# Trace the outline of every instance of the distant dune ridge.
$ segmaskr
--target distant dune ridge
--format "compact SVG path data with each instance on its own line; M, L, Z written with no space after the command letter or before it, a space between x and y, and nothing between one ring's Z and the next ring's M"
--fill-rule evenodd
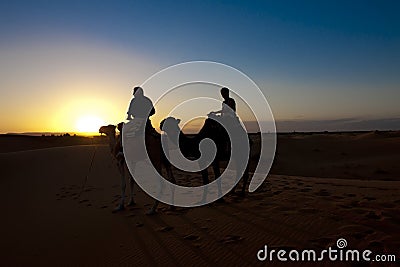
M258 191L245 197L227 196L224 203L216 203L199 208L170 210L166 205L161 205L158 215L146 217L145 212L154 202L136 186L137 205L117 214L110 213L118 203L120 190L118 171L113 161L105 138L67 137L36 137L0 136L0 154L2 219L0 225L2 265L30 265L53 266L62 263L66 265L94 265L177 266L197 264L201 266L243 266L259 264L255 254L266 245L272 249L310 249L321 250L330 246L335 247L337 238L346 238L349 249L368 249L375 253L390 253L399 256L400 237L399 196L400 181L399 156L400 132L363 132L365 133L303 134L283 134L278 136L277 153L272 172ZM174 170L179 183L195 186L202 183L200 174L192 174ZM257 153L252 153L251 166L255 164ZM257 142L259 136L250 135Z
M108 142L105 136L88 137L80 136L49 136L33 135L35 136L20 134L4 134L0 136L0 153L20 151L46 148L55 147L69 146L82 145L105 144Z
M275 120L277 132L279 133L286 132L317 132L330 131L334 132L353 131L369 131L373 130L386 131L396 131L400 130L400 118L384 118L376 119L354 118L337 119L327 120L310 120L300 118L296 119L288 120ZM258 123L254 121L244 121L244 123L248 132L255 132L259 131ZM260 122L261 125L264 122Z

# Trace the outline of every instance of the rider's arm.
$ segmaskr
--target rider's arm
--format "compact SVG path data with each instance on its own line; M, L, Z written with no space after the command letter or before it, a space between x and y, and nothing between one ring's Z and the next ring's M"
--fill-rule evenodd
M155 110L154 107L153 107L150 112L149 117L155 114Z
M134 115L133 113L134 99L132 99L129 106L127 113L127 120L132 120Z

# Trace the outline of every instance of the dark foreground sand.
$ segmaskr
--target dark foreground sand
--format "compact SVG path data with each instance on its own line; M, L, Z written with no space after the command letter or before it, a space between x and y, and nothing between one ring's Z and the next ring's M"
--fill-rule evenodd
M335 247L337 238L345 238L350 249L369 249L375 254L396 254L399 262L400 232L400 181L387 181L400 178L397 164L393 165L391 160L398 159L399 153L392 152L399 146L399 137L357 136L350 137L357 140L377 139L361 152L357 148L357 141L347 142L349 151L343 151L339 145L328 147L320 140L328 137L319 136L312 142L310 136L296 136L287 141L294 151L305 151L308 146L298 141L295 147L292 142L297 138L314 145L309 154L337 154L338 161L331 161L331 165L360 164L358 168L369 168L373 171L357 170L357 165L351 165L348 169L349 174L360 173L361 179L351 179L342 171L334 173L341 177L334 178L308 177L293 175L292 169L288 169L289 175L269 175L267 181L258 192L249 195L244 199L232 196L226 197L226 203L214 204L198 208L170 210L164 205L160 205L159 212L156 216L145 216L145 211L152 205L152 200L137 188L137 206L116 214L111 213L119 198L119 173L109 154L108 146L99 144L48 148L36 150L0 153L1 218L0 227L0 262L2 266L85 265L180 266L265 266L271 262L260 263L256 258L257 251L267 244L270 249L314 249L318 251L330 246ZM286 164L292 159L294 165L298 164L294 155L283 156L278 144L278 164ZM320 162L324 162L324 156L320 156L321 161L315 160L312 166L302 171L321 170ZM193 174L194 185L200 182L199 176ZM356 158L360 162L346 161L345 157ZM327 260L318 265L332 265ZM386 150L379 148L389 143ZM282 168L273 167L281 174ZM376 263L372 266L389 266ZM380 147L377 140L383 140ZM95 156L90 170L92 156ZM184 180L189 177L177 177Z

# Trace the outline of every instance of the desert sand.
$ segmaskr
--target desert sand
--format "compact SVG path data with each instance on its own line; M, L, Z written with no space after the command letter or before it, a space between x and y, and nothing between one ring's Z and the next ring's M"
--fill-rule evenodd
M287 134L278 137L277 157L266 181L257 192L249 194L244 198L232 195L225 197L225 203L216 203L196 208L178 208L172 212L167 205L161 205L156 216L145 216L145 211L153 204L153 200L136 187L136 205L118 213L112 213L113 208L117 205L120 193L119 174L104 139L73 141L73 137L63 138L51 144L45 139L23 139L15 137L0 138L2 149L0 154L1 248L1 266L108 265L157 266L264 266L272 263L258 261L256 253L266 245L271 249L310 249L321 250L330 246L334 247L338 238L345 238L350 249L369 249L375 254L395 254L399 262L400 232L400 168L400 137L398 133L370 133L323 134ZM176 172L176 178L191 182L193 186L201 183L200 174L183 174ZM328 260L317 265L334 266ZM289 265L278 262L275 258L274 265ZM342 263L346 267L355 263ZM390 266L386 263L374 266Z

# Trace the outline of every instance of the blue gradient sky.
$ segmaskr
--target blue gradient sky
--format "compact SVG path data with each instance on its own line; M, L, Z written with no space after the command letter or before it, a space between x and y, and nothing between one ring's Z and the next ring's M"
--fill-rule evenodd
M2 124L0 132L23 131L62 130L53 120L62 120L62 116L46 121L45 114L58 112L55 107L71 102L72 91L76 99L77 91L89 98L96 97L113 101L113 116L102 115L105 121L112 123L123 118L133 85L141 83L149 76L165 67L186 61L199 60L212 60L230 65L249 75L259 86L267 97L276 119L284 121L299 120L317 121L326 120L357 119L365 121L400 117L398 102L400 98L400 3L396 1L280 1L273 2L255 1L142 1L1 1L0 6L0 55L3 59L0 63L0 89L2 96L0 106ZM20 125L16 122L29 112L22 112L25 106L29 111L38 110L35 116L43 117L43 127ZM38 105L41 100L55 104L51 112ZM12 121L9 115L13 105L17 107ZM400 128L399 121L395 120L389 128ZM32 99L27 107L20 98ZM65 125L65 130L71 130L72 122ZM296 130L304 130L296 121ZM79 82L73 86L70 80ZM374 129L375 125L363 126Z

